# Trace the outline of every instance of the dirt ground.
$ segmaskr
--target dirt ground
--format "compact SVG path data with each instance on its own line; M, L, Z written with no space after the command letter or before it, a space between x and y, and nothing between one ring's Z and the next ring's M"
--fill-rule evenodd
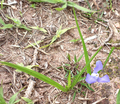
M7 103L11 96L22 88L26 86L26 88L21 91L17 99L21 97L26 96L26 90L30 82L34 85L32 91L30 91L28 97L33 100L35 104L116 104L116 100L117 90L120 89L120 28L120 0L112 0L112 8L109 8L109 5L105 2L108 0L89 0L91 8L95 10L101 9L98 13L93 14L91 17L87 17L87 14L79 10L75 9L80 28L85 41L89 56L89 58L93 55L102 44L104 46L91 63L91 68L93 69L97 60L105 61L109 53L112 46L116 47L115 48L106 66L100 76L107 74L109 75L111 81L109 83L105 83L101 84L97 83L92 84L91 87L96 91L94 92L89 90L83 86L81 91L77 92L74 101L73 100L74 91L72 89L69 93L64 93L48 84L47 84L42 81L32 77L22 72L17 72L13 69L9 67L1 65L0 68L0 82L3 80L4 97ZM6 18L6 15L10 17L19 19L22 23L28 27L33 26L38 26L43 28L47 30L46 34L37 30L32 29L32 31L28 31L23 29L16 28L0 30L0 55L0 60L15 63L15 64L22 63L26 66L31 65L39 65L39 67L32 69L43 74L53 79L62 85L65 86L68 80L65 78L66 72L63 68L59 69L57 68L65 64L73 64L74 54L77 58L83 54L82 44L80 40L76 43L70 42L70 40L79 39L79 34L77 28L72 29L61 35L59 39L56 40L53 44L46 48L40 50L40 47L44 45L49 44L52 38L62 24L62 29L76 26L76 25L72 8L68 7L62 11L56 11L55 8L61 6L57 4L41 3L36 3L36 8L29 7L32 3L26 0L15 0L18 2L9 6L4 5L4 9L0 10L0 17L6 23L13 23L12 21ZM74 2L81 6L88 8L87 3L83 0L68 0ZM80 71L85 65L85 61L84 56L80 61L78 70ZM34 47L24 48L32 43L35 43L40 40L44 41ZM82 85L79 82L75 87L76 89L80 89ZM70 54L72 61L70 62L67 58L68 53ZM74 65L68 69L71 70L75 70ZM98 15L100 15L102 21L98 20ZM5 0L5 3L8 3L9 0ZM22 101L19 103L24 104L24 102Z

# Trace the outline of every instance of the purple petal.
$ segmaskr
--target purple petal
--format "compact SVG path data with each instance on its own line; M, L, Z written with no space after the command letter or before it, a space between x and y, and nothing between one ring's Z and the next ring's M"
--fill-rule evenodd
M107 75L104 76L100 78L99 77L97 81L100 83L110 82L109 76Z
M89 74L87 74L85 81L90 84L94 83L98 80L96 79L92 76Z
M96 73L103 69L103 66L101 61L97 61L96 63L96 67L94 69L93 73Z

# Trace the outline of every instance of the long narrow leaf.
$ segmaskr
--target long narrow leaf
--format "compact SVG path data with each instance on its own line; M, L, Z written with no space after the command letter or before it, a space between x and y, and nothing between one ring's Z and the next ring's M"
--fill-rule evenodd
M91 58L87 64L86 65L77 76L73 81L71 87L71 89L74 87L81 78L81 76L85 71L85 70L90 63L93 59L98 53L102 48L101 46Z
M0 104L7 104L2 96L0 94Z
M77 62L79 62L83 56L85 54L83 54L78 58Z
M68 88L72 87L71 86L71 75L69 70L68 81Z
M15 25L11 24L6 24L4 25L2 26L4 27L0 27L0 29L4 29L11 28Z
M2 18L0 18L0 24L5 25L4 20L3 22Z
M57 31L55 37L54 35L50 43L51 44L48 44L44 46L40 47L41 48L45 48L49 46L55 42L59 37L60 39L60 36L69 30L74 28L76 27L64 28L66 29L61 29L62 27L61 25L60 27Z
M66 92L65 88L61 85L48 77L42 74L27 68L11 63L7 62L0 62L1 63L8 66L12 67L16 69L20 69L19 70L24 72L37 78L51 85L52 85L57 88L64 92Z
M78 30L82 43L85 57L86 65L88 63L89 59L88 54L84 40L81 32L79 26L76 15L74 8L73 9L74 15L76 23ZM87 73L91 74L91 72L90 63L87 67Z
M120 104L120 89L117 95L116 102L116 104Z
M16 93L10 98L9 103L10 104L14 104L15 102L15 100L17 96L25 87L24 86L21 90L20 88L20 91ZM18 101L19 101L19 100L18 99Z
M64 4L63 5L61 8L54 8L58 11L60 11L66 8L67 6L67 2Z
M3 83L1 81L0 92L0 104L6 104L6 103L3 97Z
M97 11L90 10L86 8L80 6L75 3L68 1L67 0L67 4L68 6L76 8L85 12L95 12Z
M64 3L66 1L62 0L30 0L28 1L37 2L42 2L55 3Z
M30 0L28 1L37 2L44 2L53 3L57 3L64 4L62 7L63 8L57 8L57 10L62 10L68 6L76 8L85 12L95 12L97 11L90 10L86 8L80 6L73 2L67 1L67 5L64 3L66 3L66 0Z
M112 47L112 48L109 53L108 56L105 61L103 67L104 68L108 61L110 56L115 48L116 47Z

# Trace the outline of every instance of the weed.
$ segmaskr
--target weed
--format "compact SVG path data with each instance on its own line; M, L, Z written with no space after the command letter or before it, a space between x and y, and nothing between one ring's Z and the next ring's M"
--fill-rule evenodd
M17 103L22 99L15 100L17 96L24 88L22 88L19 92L15 93L10 99L8 104L13 104ZM0 94L0 104L7 104L5 100L4 101L3 89L3 85L1 81Z
M31 4L30 7L35 8L36 8L36 4Z
M85 71L86 73L86 69L87 69L87 73L91 75L91 72L90 63L93 59L98 53L101 49L102 47L99 48L96 52L89 60L88 55L88 54L85 43L84 44L84 40L79 27L76 16L74 8L73 9L73 10L75 18L76 23L79 33L82 43L83 47L84 53L86 64L84 68L79 72L80 71L75 72L78 74L74 75L71 73L72 72L66 69L67 73L68 71L67 79L68 81L65 87L61 85L57 82L42 74L32 70L29 68L22 66L7 62L0 62L1 63L4 65L6 65L12 67L16 69L20 69L19 70L33 76L53 86L64 92L67 92L74 88L75 85L79 82L85 79L85 77L82 77L82 75ZM68 30L72 28L64 29L62 30L61 28L63 27L61 26L54 37L52 39L51 43L49 45L53 43L58 37L61 37L59 36ZM76 54L74 57L74 64L78 63L81 59L83 55L81 56L77 59ZM81 84L82 86L86 86L88 89L92 90L88 84L82 83ZM107 60L105 61L104 66L105 66L111 54L114 49L114 47L108 56ZM16 23L19 23L16 25L20 26L21 25L19 21L16 21L12 20ZM71 60L69 53L68 55L68 60ZM76 66L76 70L78 67L79 66ZM69 63L68 66L70 66Z
M80 6L73 2L64 0L30 0L28 1L35 2L42 2L55 3L59 3L64 5L60 8L54 8L59 11L60 11L66 8L67 6L76 8L85 12L95 12L97 11L90 10L86 8ZM88 2L86 3L90 4ZM87 0L87 1L88 1L88 0Z

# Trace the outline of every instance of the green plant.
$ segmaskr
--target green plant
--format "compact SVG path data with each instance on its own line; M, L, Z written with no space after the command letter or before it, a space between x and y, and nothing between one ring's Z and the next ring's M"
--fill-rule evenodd
M21 97L23 100L27 102L27 104L34 104L34 102L30 99L25 97Z
M22 28L26 30L30 31L31 29L27 27L23 24L22 24L20 20L15 18L11 18L7 16L7 18L11 19L15 24L14 26L20 28Z
M90 63L100 50L102 47L100 47L96 53L92 56L90 60L89 61L87 50L85 45L84 40L82 36L81 32L79 28L76 16L74 9L73 9L76 22L80 36L82 41L84 52L86 62L86 66L79 72L78 73L72 80L71 75L71 74L70 70L67 78L68 82L66 86L65 87L61 85L55 81L46 76L42 74L37 72L25 67L17 65L12 63L6 62L0 62L1 63L8 66L12 67L16 69L20 69L19 70L24 72L37 78L55 87L64 92L67 92L71 90L79 81L83 80L83 78L81 77L83 73L84 73L86 68L87 68L87 72L90 73L91 73L90 64ZM65 29L61 30L61 26L60 28L57 32L57 34L53 37L51 42L50 44L54 42L58 37L61 37L59 36L68 30L68 29ZM75 55L74 61L75 59L75 63L77 63L80 59L81 57L77 59ZM69 59L70 61L70 57L68 54ZM70 29L72 28L68 28Z
M24 88L22 88L19 92L15 93L10 99L8 104L14 104L19 102L20 100L21 99L15 100L17 96ZM1 81L0 92L0 104L7 104L5 100L4 101L3 90L3 85Z
M49 46L55 42L59 37L60 39L60 36L69 30L74 28L76 27L73 27L62 29L62 24L59 29L57 31L55 37L54 35L50 43L44 46L40 47L41 48L45 48Z
M45 33L47 33L47 31L43 28L41 28L37 26L34 26L29 28L35 29L41 31Z
M5 24L3 20L2 19L1 17L0 20L0 24L4 25L2 26L4 27L0 27L0 29L4 29L11 28L15 25L11 24Z
M2 0L1 3L1 9L5 8L3 6L4 0Z
M30 7L35 8L36 8L36 4L31 4Z
M68 6L76 8L85 12L95 12L97 11L90 10L86 8L80 6L73 2L64 0L30 0L28 1L35 2L42 2L55 3L59 3L64 5L60 8L56 8L56 10L60 11L64 9ZM87 3L88 3L88 2L87 1Z
M107 8L112 10L113 9L112 6L112 0L108 0L110 1L106 0L106 3L108 7Z
M79 25L77 21L77 19L74 8L73 9L74 15L76 23L78 30L82 43L85 57L86 65L88 63L89 59L88 53L86 47L84 40L82 36L82 34L80 30ZM91 74L91 72L90 63L87 67L87 73Z
M119 89L116 100L116 104L120 104L120 91Z

